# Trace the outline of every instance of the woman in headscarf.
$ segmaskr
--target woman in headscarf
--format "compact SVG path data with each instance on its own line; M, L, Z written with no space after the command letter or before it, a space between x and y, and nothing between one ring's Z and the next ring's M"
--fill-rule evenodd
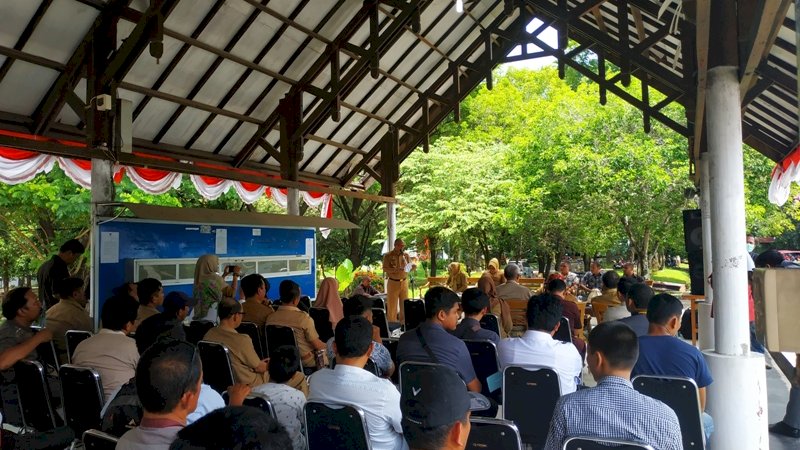
M204 320L217 321L217 307L223 296L223 289L228 284L223 280L229 273L234 277L230 286L235 294L237 288L240 269L239 266L227 266L220 277L218 273L219 263L219 256L212 254L207 254L199 257L195 267L194 278L193 296L198 300L194 311L193 320Z
M343 304L338 292L338 281L332 277L326 277L321 282L317 296L312 307L319 308L326 308L329 312L329 319L334 330L337 324L343 317Z
M506 281L504 274L502 270L500 270L500 266L499 262L497 258L492 258L490 261L484 274L489 274L494 282L495 286L505 283Z
M477 287L489 297L490 301L490 312L498 316L500 320L500 338L507 338L513 326L510 308L506 302L497 296L494 281L489 273L485 272L478 281Z
M456 262L451 262L448 267L448 278L446 284L448 288L455 292L460 293L464 291L468 287L467 278L465 274L461 270L460 263Z

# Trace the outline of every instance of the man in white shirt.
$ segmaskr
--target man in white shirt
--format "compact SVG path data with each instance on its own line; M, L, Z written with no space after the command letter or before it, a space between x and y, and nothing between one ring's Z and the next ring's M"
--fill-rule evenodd
M530 369L551 368L558 373L562 395L574 392L580 379L583 362L574 345L555 340L552 337L559 328L559 322L562 316L562 306L559 299L549 294L544 294L530 298L527 309L527 323L528 329L522 337L502 340L498 348L501 367L516 366Z
M378 377L363 369L368 360L373 347L372 334L372 325L364 317L354 316L340 320L335 329L334 349L336 356L336 365L334 369L323 369L314 373L309 380L309 402L319 402L329 405L351 404L360 407L365 413L369 435L373 450L404 450L408 448L402 434L400 403L400 393L390 381Z
M513 299L529 299L531 295L530 289L517 283L520 276L520 270L518 266L514 264L508 264L504 269L504 275L506 279L506 282L496 287L496 292L498 297L504 300Z

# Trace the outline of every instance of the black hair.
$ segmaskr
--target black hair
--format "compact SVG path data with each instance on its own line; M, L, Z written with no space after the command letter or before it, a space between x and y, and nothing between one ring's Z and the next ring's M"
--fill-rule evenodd
M141 356L136 368L135 381L138 396L144 410L151 413L167 413L173 411L184 394L188 392L196 392L202 373L202 367L200 358L195 346L185 341L171 340L159 340L147 349Z
M419 450L438 450L444 447L449 433L458 421L465 425L469 420L466 412L464 418L451 424L431 428L427 428L413 423L407 420L402 421L403 438L406 440L410 449Z
M227 319L242 311L242 306L238 301L231 299L224 299L219 302L218 309L218 316L220 320Z
M621 277L618 282L617 289L618 293L622 294L626 299L630 291L630 287L639 282L635 278L631 277Z
M170 450L282 450L292 448L292 441L286 429L275 419L260 409L248 406L226 406L209 413L179 431L175 440L170 446Z
M343 301L343 312L345 317L354 316L362 316L367 311L371 311L373 304L373 300L363 295L355 295Z
M138 283L132 282L126 282L112 289L112 294L115 296L127 296L132 298L130 291L130 285L133 285L135 291L137 291L137 297L138 295Z
M651 297L647 309L647 318L650 323L654 323L660 325L665 325L673 317L681 317L683 310L683 305L679 299L669 294L663 293Z
M627 298L633 302L636 309L647 309L651 300L655 294L652 288L644 283L636 283L629 287Z
M452 307L459 302L459 298L454 292L447 288L442 286L437 286L428 290L425 294L424 301L426 312L426 318L430 319L436 317L439 311L449 312Z
M79 278L71 277L59 281L57 284L57 289L59 297L63 299L71 297L75 291L84 287L84 281Z
M558 292L562 292L566 291L567 286L564 280L558 278L554 278L548 282L546 288L547 288L547 292L551 293Z
M264 278L259 274L251 274L242 278L240 281L241 290L245 297L250 297L255 296L258 292L258 290L265 282Z
M25 297L31 289L30 287L19 287L14 289L13 289L6 294L3 300L2 307L2 314L7 320L11 320L15 319L19 310L27 305L27 300Z
M85 251L85 246L81 242L76 239L70 239L62 244L59 250L60 253L70 252L74 254L83 254Z
M336 346L336 352L338 356L345 358L355 358L363 356L366 354L372 341L372 325L365 318L357 316L350 316L339 321L335 329L334 337Z
M152 303L152 298L162 287L162 283L158 280L154 278L145 278L137 283L137 293L139 301L141 305L148 305Z
M487 294L477 288L468 288L462 293L461 302L462 308L466 316L477 315L486 308L489 308L490 300Z
M139 304L133 298L127 296L113 296L109 298L104 302L101 313L102 327L108 329L118 331L122 330L127 324L136 320L138 313Z
M611 289L617 288L620 278L616 271L612 270L608 270L603 274L601 279L603 284L606 288Z
M639 344L637 334L627 325L618 321L601 322L589 333L588 340L589 353L601 352L608 362L610 367L616 369L632 369L638 359L639 351Z
M279 286L279 301L284 304L292 303L300 294L300 286L295 282L291 280L282 280Z
M549 294L534 295L528 301L526 314L528 330L539 330L549 332L553 331L563 315L563 307L559 298Z
M754 262L756 267L761 268L771 267L774 268L780 268L785 260L784 256L778 251L773 249L769 249L759 254L756 258Z
M279 383L284 383L292 378L296 372L301 371L300 362L295 347L293 346L284 345L279 347L270 353L270 361L268 367L270 380Z

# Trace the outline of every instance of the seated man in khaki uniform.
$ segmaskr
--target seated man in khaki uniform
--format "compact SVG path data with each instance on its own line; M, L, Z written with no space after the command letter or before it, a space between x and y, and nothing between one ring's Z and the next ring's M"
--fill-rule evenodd
M270 287L269 283L259 274L250 274L241 279L241 288L242 292L245 297L245 301L243 304L243 312L244 314L243 321L247 322L251 322L259 326L265 325L267 317L275 311L270 305L266 295Z
M61 364L65 364L68 360L65 333L69 330L93 331L93 323L86 309L87 300L84 293L84 281L79 278L67 278L57 283L57 289L60 301L48 309L46 313L46 325L53 333L53 342Z
M251 338L245 334L237 333L236 328L242 323L242 306L234 300L226 299L220 302L218 309L219 325L209 330L202 340L220 343L226 346L229 350L232 368L234 374L235 382L255 386L268 382L267 362L259 358L254 348Z
M297 306L300 300L300 288L298 284L290 280L283 280L279 287L279 300L281 304L277 310L267 318L266 324L291 327L294 331L300 353L302 363L305 368L315 368L315 363L314 351L327 349L325 343L320 340L313 321L309 314L300 310Z
M504 269L504 275L506 279L506 282L496 287L496 292L498 297L504 300L522 299L527 300L531 297L531 293L528 287L520 285L518 281L520 276L520 268L515 264L508 264Z
M591 304L600 304L612 306L622 305L623 303L618 296L617 291L620 278L618 274L613 270L609 270L602 275L602 295L595 297L591 300Z

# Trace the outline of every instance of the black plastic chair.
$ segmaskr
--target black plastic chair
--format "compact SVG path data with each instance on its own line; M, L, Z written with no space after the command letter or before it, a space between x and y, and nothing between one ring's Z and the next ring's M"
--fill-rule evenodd
M74 352L78 345L79 344L93 335L90 331L76 330L68 330L65 334L65 345L66 343L68 361L71 365L71 359Z
M476 417L470 419L471 427L466 448L471 449L512 450L521 450L522 446L521 439L517 427L510 420Z
M416 300L408 299L410 300L403 301L404 315L405 322L404 329L406 331L416 328L425 321L425 308L423 300Z
M184 329L187 341L195 345L204 338L205 335L210 329L214 327L214 323L210 321L202 320L192 320L188 326L184 324Z
M701 449L705 447L702 414L700 406L699 389L692 378L682 377L639 375L632 380L633 387L639 392L661 401L674 410L679 420L682 436L684 450Z
M229 349L224 345L216 342L206 341L199 341L197 344L198 351L202 362L204 382L210 386L216 391L221 394L227 391L227 388L235 383L235 381L230 360Z
M529 370L520 367L510 366L505 368L503 375L503 417L514 422L520 431L522 441L536 448L541 447L545 444L555 406L560 396L560 385L557 373L550 369Z
M486 340L464 340L471 357L472 362L476 375L482 386L482 394L488 397L494 398L498 403L502 403L502 391L501 387L491 393L487 379L492 376L496 377L501 376L501 370L496 346L493 342Z
M607 450L611 449L618 450L654 450L652 446L628 441L590 437L571 437L565 441L562 450Z
M305 424L308 443L308 450L371 450L371 446L365 416L360 408L350 405L336 405L330 406L316 402L307 402L304 407Z
M86 431L100 426L100 414L104 404L103 390L99 374L94 369L67 364L62 366L59 371L59 377L61 381L63 406L67 425L72 429L76 436L80 436Z
M57 371L59 370L60 364L54 344L52 341L47 341L42 343L37 346L36 351L38 356L38 360L43 363L46 367L50 367Z
M242 334L246 334L250 337L257 355L258 355L260 359L265 359L267 356L265 349L263 347L263 340L259 328L255 323L249 322L242 322L239 327L236 328L236 331Z
M86 450L115 450L118 440L118 438L114 436L95 429L90 429L83 433L82 440Z
M372 310L372 323L378 327L380 331L381 338L389 338L390 334L388 322L384 309L373 307Z
M311 307L309 313L314 322L315 328L319 337L322 342L326 342L335 334L330 320L330 313L328 309L324 308L315 308Z
M497 315L489 313L490 314L485 314L482 318L480 322L481 328L493 331L499 335L500 333L499 319L498 319Z
M38 361L21 360L14 365L15 377L24 424L40 432L50 431L63 426L63 421L56 413L52 403L50 389L46 379L44 365Z
M373 297L373 308L379 308L385 311L386 307L384 298L380 297Z
M399 338L382 338L382 342L389 352L390 353L392 362L394 363L396 367L398 366L397 361L397 350L399 342ZM399 384L399 370L395 370L391 377L392 382L397 385Z
M261 393L251 391L245 398L243 402L243 406L251 406L260 409L268 414L272 417L277 420L277 415L271 402L267 396ZM228 393L226 392L222 394L223 399L227 405L230 401Z
M569 321L566 317L561 317L560 322L559 320L560 325L557 331L553 336L554 339L567 343L572 343L572 331L570 326Z
M273 354L279 347L286 345L294 347L297 355L298 361L302 361L294 330L293 328L285 326L271 325L267 325L265 328L269 354Z

